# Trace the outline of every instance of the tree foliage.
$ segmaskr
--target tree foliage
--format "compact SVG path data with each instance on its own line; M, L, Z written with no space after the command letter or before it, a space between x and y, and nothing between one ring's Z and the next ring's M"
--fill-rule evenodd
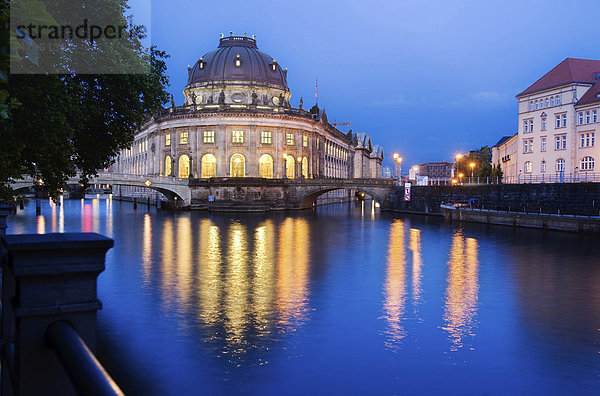
M471 168L470 164L476 164L473 168L473 177L491 177L493 173L493 170L491 162L491 150L487 145L477 150L470 151L469 154L457 160L458 173L462 173L467 177L471 177Z
M83 183L98 170L108 167L121 149L129 147L133 141L134 133L148 117L161 108L168 98L165 88L168 83L165 61L166 53L155 48L145 49L140 45L141 33L132 35L126 45L129 54L133 54L138 62L146 63L150 72L145 74L8 74L8 85L4 84L0 98L3 112L12 103L6 117L2 119L0 135L0 199L7 199L11 192L8 186L12 179L17 179L26 174L42 180L52 197L57 197L68 178L75 176L79 170ZM111 43L106 48L94 48L94 57L104 56L108 62L122 62L124 58L114 55L126 51L117 47L120 43ZM102 6L103 12L121 15L122 20L127 20L125 14L127 7L125 0L104 0ZM7 64L7 54L2 53L3 73ZM68 57L60 56L61 68ZM38 67L32 59L32 68Z

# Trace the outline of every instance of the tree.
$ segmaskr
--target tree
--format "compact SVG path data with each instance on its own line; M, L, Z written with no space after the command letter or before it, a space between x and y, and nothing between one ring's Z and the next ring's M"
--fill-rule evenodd
M468 155L464 156L457 161L457 168L459 173L463 173L467 177L471 177L471 169L470 164L474 162L473 175L475 177L488 177L492 176L491 154L491 150L487 145L477 150L470 151Z
M125 42L112 42L105 46L94 46L88 59L102 59L118 68L122 62L147 64L149 72L145 74L12 74L8 76L7 94L10 101L21 104L17 107L12 106L10 114L2 120L0 132L0 199L8 199L12 192L9 187L10 181L27 174L37 179L42 179L52 198L56 198L68 179L80 172L83 184L100 169L108 167L121 149L129 147L133 141L135 131L139 129L144 121L167 102L168 96L164 86L168 85L165 61L166 53L155 48L145 49L141 46L142 30L132 25L125 15L127 7L125 0L103 0L100 11L109 15L119 15L124 24L128 22L132 33ZM69 65L69 55L86 49L67 46L58 49L60 55L55 57L56 64L36 64L32 57L22 57L32 69L42 67L55 67L60 70ZM56 20L60 22L61 13L57 12ZM78 2L71 2L79 7L84 6Z

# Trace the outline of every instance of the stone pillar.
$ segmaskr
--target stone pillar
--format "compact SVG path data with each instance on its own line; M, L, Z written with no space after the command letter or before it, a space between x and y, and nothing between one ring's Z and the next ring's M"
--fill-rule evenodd
M0 251L6 252L2 259L3 286L2 291L2 338L4 342L4 357L8 356L8 362L2 366L2 394L11 395L49 394L72 395L75 391L55 352L48 343L46 332L50 325L58 321L68 321L93 353L96 346L96 311L102 307L96 292L96 278L104 269L105 252L113 246L113 240L97 234L67 233L63 234L27 235L9 235L1 238Z
M9 205L0 205L0 237L1 237L6 234L6 230L7 226L6 219L12 210L12 207Z

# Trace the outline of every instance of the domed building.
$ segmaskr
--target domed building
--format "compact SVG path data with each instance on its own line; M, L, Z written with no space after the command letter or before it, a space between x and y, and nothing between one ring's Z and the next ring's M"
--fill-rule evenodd
M264 178L370 178L381 177L382 148L371 145L370 139L350 133L345 134L329 123L325 111L315 106L306 111L300 98L298 109L290 106L291 93L287 83L287 68L283 68L275 58L259 50L255 38L231 36L221 38L218 47L202 56L188 70L188 80L184 90L184 105L167 108L145 123L135 138L132 148L120 153L112 170L122 173L188 178L226 178L241 177Z

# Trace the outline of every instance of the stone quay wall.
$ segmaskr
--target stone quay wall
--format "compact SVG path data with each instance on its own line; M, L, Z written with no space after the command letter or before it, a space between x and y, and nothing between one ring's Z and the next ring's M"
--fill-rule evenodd
M502 184L480 185L444 186L411 186L411 201L404 201L404 188L395 188L390 197L390 209L394 211L441 215L440 208L440 203L468 203L472 199L476 200L472 207L497 210L505 210L535 213L554 213L593 216L600 216L600 183L548 183L544 184Z

